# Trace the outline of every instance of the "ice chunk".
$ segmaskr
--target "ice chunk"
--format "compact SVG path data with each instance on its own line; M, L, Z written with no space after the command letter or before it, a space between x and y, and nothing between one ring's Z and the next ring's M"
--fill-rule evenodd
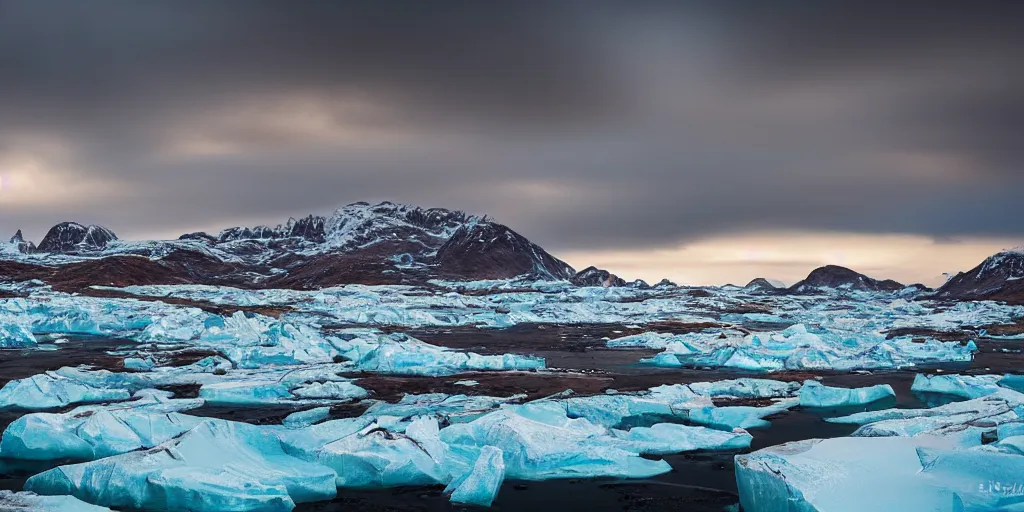
M324 421L330 416L331 407L319 407L313 409L292 413L283 420L283 425L290 428L299 428L309 426Z
M51 409L79 403L119 401L130 399L130 392L124 389L102 388L85 385L70 379L47 373L8 382L0 391L0 409L9 408L16 408L32 410Z
M461 423L471 421L487 413L496 409L502 404L518 397L506 398L501 398L482 396L450 395L436 393L419 395L406 395L397 403L378 402L374 404L366 411L366 415L375 416L394 416L403 418L424 415L435 415L451 423Z
M6 458L29 460L90 460L144 448L149 448L170 440L197 425L201 419L176 413L203 405L199 400L171 400L155 392L140 392L135 395L140 399L120 406L92 406L80 407L64 414L35 413L22 416L9 425L0 440L0 453Z
M736 477L742 509L762 512L823 511L840 512L898 512L914 510L954 511L954 498L954 493L959 489L956 484L925 474L917 450L923 447L949 447L947 442L930 438L849 438L797 441L736 456L735 461ZM983 480L973 482L975 492ZM1014 478L1013 474L1006 472L1005 479Z
M747 429L769 427L770 423L762 418L784 412L798 404L797 399L783 399L769 406L762 407L742 406L718 407L704 407L688 410L689 421L699 425L703 425L720 430L731 431L738 428Z
M1024 392L1024 375L1012 374L1006 374L999 382L1000 386L1020 392Z
M110 512L109 508L92 505L71 496L42 496L29 492L14 492L6 490L0 490L0 510L12 512L26 510L31 510L45 512Z
M228 317L213 317L207 320L197 343L214 347L232 361L236 367L252 369L267 365L295 365L305 363L320 363L332 361L337 352L330 342L321 336L317 330L304 325L295 325L261 315L248 315L239 311Z
M891 409L880 411L859 413L843 417L827 419L828 422L858 424L863 425L852 435L868 437L891 436L914 436L925 434L948 436L957 439L959 443L965 446L980 445L982 434L1005 423L1015 422L1020 419L1018 413L1024 405L1024 395L1008 389L1001 389L987 396L962 402L957 402L929 409Z
M544 359L514 354L494 355L483 355L459 352L428 344L400 333L385 335L370 333L363 334L350 340L334 340L335 345L344 357L356 363L360 369L379 373L442 376L469 371L494 370L535 370L544 368Z
M0 314L0 348L18 348L34 346L37 342L31 331L25 321L20 321L12 315L6 315Z
M630 424L647 422L648 424L669 418L677 417L677 412L671 403L642 395L632 395L619 394L615 395L600 395L584 397L574 397L558 401L564 408L565 413L572 417L585 418L595 424L607 427L619 426L625 423Z
M294 398L287 386L278 381L233 381L205 384L199 389L199 397L214 405L226 404L231 405L247 405L272 404Z
M123 365L125 369L139 371L150 371L154 369L156 365L153 359L149 357L145 358L129 357L124 359Z
M835 408L866 405L884 400L894 401L895 393L890 385L884 384L868 387L851 389L825 386L814 380L807 380L799 392L799 403L802 407L821 408Z
M424 438L414 439L409 435L398 433L374 423L355 433L327 443L313 452L311 460L337 470L337 487L366 488L445 484L448 478L439 461L424 447Z
M660 455L699 450L736 450L749 448L753 436L741 429L729 432L696 426L662 423L649 427L634 427L628 431L614 430L610 432L617 438L623 441L622 446L641 454L650 455Z
M966 345L929 339L924 343L914 343L909 337L890 339L875 330L865 332L863 324L853 319L843 322L833 319L831 328L822 327L811 330L803 324L795 324L781 331L752 333L744 336L737 331L722 331L716 335L708 332L674 335L647 333L608 341L610 347L645 347L665 350L653 358L641 360L642 363L671 367L728 367L754 371L809 370L837 369L841 370L908 367L923 363L970 361L977 348L972 342Z
M1024 457L1016 453L1002 453L988 447L954 450L926 447L921 447L916 450L922 466L921 476L930 479L954 496L954 506L966 511L1018 510L1024 507L1024 482L1020 482L1019 475L1024 474Z
M970 399L986 396L1000 390L999 386L1002 376L996 375L980 375L976 376L970 375L938 374L934 375L922 374L917 374L911 388L912 392L922 392L944 394Z
M711 382L702 382L689 384L688 387L698 394L714 397L757 398L781 398L793 396L801 387L798 382L786 382L768 379L740 378L741 379L726 380Z
M277 439L255 426L219 420L206 420L181 436L151 450L132 452L82 464L58 467L32 477L24 484L27 490L48 495L72 495L85 501L111 507L162 510L246 510L289 511L298 503L333 499L336 494L334 471L323 466L299 460L284 453Z
M344 381L330 381L323 383L315 382L298 388L292 391L293 395L299 398L306 399L318 399L341 400L360 399L368 396L368 392L364 389L350 382Z
M505 467L502 451L494 446L485 446L480 450L480 454L473 466L472 470L461 477L452 481L444 491L450 495L451 502L485 507L489 507L497 495L505 476Z
M514 406L488 414L470 423L451 425L441 431L441 440L447 444L453 456L448 466L451 474L458 474L461 467L464 471L477 458L483 446L494 446L502 451L507 477L532 480L555 478L607 476L631 478L644 478L667 472L672 468L666 462L643 459L638 454L617 446L618 441L607 436L604 429L582 418L570 419L560 412L557 404L540 404L528 406ZM526 417L519 413L531 415Z

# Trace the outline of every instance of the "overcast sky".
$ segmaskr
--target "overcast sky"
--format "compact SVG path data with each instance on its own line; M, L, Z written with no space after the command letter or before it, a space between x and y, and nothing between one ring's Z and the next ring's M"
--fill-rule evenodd
M936 283L942 272L968 268L994 250L1024 242L1024 94L1024 3L969 1L683 1L347 2L0 0L0 230L39 240L50 226L64 220L105 224L124 238L170 237L199 229L214 231L236 224L275 223L360 200L389 200L489 214L578 267L598 262L630 277L670 277L694 283L739 282L760 275L792 281L819 264L844 261L885 278Z

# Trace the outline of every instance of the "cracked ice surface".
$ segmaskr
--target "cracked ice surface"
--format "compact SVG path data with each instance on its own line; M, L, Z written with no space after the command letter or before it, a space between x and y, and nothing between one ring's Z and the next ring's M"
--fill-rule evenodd
M641 362L657 366L672 367L725 367L756 371L809 370L842 370L910 367L941 362L970 362L976 349L975 343L942 342L930 338L924 343L916 343L909 337L887 339L882 333L822 328L810 329L803 324L796 324L783 330L736 335L734 331L709 331L677 335L654 333L646 333L610 340L609 347L638 347L662 349L662 353Z
M148 300L70 296L34 284L15 287L24 298L0 299L0 348L53 348L52 337L86 335L127 340L112 356L124 358L124 372L68 367L9 382L0 392L0 407L52 411L27 414L10 425L0 441L0 457L82 461L34 476L27 489L68 495L109 507L290 510L298 502L329 499L338 488L441 484L455 503L490 505L505 478L537 479L598 476L647 477L670 469L658 455L696 450L742 450L751 446L750 430L769 426L767 418L798 405L840 407L892 396L885 386L849 389L757 379L656 386L645 392L579 396L568 393L523 404L524 396L408 395L396 403L377 402L351 373L444 376L473 371L545 371L544 359L518 354L483 355L435 346L400 332L401 328L471 326L498 328L521 324L612 324L636 328L651 323L700 324L696 333L672 335L651 332L608 341L612 348L645 347L663 351L648 363L670 366L724 367L760 371L913 367L971 360L974 348L967 333L960 342L939 342L928 331L973 331L1024 316L1023 308L984 302L942 306L907 299L899 294L841 292L823 297L751 296L736 288L707 289L692 295L688 289L577 288L564 283L435 283L439 288L348 286L315 291L249 290L203 286L130 287L116 290L149 297L179 299L225 307L203 309ZM751 463L809 475L789 480L788 495L845 494L850 504L871 489L841 486L851 471L875 471L874 458L892 449L900 463L877 474L915 489L919 478L964 482L993 472L963 473L975 463L1010 469L1024 446L1020 377L942 375L915 379L915 390L974 399L928 410L891 409L829 420L861 426L851 438L751 454ZM276 405L298 409L279 425L250 425L189 415L201 405ZM370 406L359 418L332 419L328 406L355 400ZM956 492L968 511L993 505L965 491L944 487L950 505ZM198 386L198 398L177 399L153 388ZM781 490L777 481L750 473L754 490ZM761 406L715 406L714 398L756 399ZM923 330L924 343L888 333L898 328ZM827 475L834 487L815 487L810 476ZM178 367L181 354L201 354ZM980 445L996 431L997 443Z
M1024 500L1014 484L1023 470L1024 394L999 387L987 396L928 409L894 409L861 413L828 420L833 422L860 424L860 428L847 438L791 442L736 457L735 466L741 504L745 509L774 511L811 510L857 511L862 510L894 511L907 510L968 511L1019 510ZM942 379L930 384L934 388L964 380ZM995 443L984 445L985 437L998 439Z
M290 510L296 503L332 499L337 489L445 484L453 502L490 505L504 478L533 479L606 476L644 478L670 471L667 462L640 457L698 450L735 450L749 447L751 435L742 429L717 429L674 423L658 423L670 415L683 422L695 408L713 408L709 398L730 393L764 397L797 392L791 384L757 379L658 387L642 393L538 400L522 404L509 404L509 399L436 395L408 396L397 404L379 404L356 418L327 420L324 408L293 414L281 425L256 426L224 420L188 416L188 411L204 402L200 399L173 399L168 393L143 389L132 402L81 407L62 414L34 413L11 424L0 442L0 455L5 457L91 460L50 470L30 478L25 489L45 495L68 495L103 506L171 510ZM645 417L651 426L619 425Z

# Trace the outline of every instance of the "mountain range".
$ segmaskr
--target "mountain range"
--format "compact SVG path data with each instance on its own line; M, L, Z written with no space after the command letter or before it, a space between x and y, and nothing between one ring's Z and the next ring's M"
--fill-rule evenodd
M58 289L75 290L94 285L203 284L258 288L314 289L345 284L424 284L431 280L459 281L497 279L567 280L578 286L629 286L646 289L650 285L640 280L630 282L605 270L590 267L579 272L513 230L488 218L441 208L425 208L388 202L374 204L360 202L341 207L329 216L311 215L275 226L233 227L214 234L200 232L184 234L175 240L125 241L105 227L65 221L51 228L37 245L25 240L20 229L7 244L0 243L0 280L42 280ZM928 296L938 299L961 300L999 300L1024 303L1024 250L1010 250L992 256L970 271L958 274ZM744 288L751 293L818 294L833 290L893 292L907 288L894 280L877 280L844 267L828 265L812 271L805 279L787 288L763 278L755 279ZM665 279L655 287L676 286ZM921 285L912 285L920 291L931 292Z

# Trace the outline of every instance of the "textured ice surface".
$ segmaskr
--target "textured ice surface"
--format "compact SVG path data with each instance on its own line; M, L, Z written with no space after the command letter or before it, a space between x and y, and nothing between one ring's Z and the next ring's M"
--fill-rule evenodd
M392 416L402 418L413 417L423 415L434 415L450 423L464 423L475 419L498 408L501 404L522 397L500 398L483 396L449 395L436 393L432 394L416 395L407 394L397 403L378 402L374 404L367 410L366 415L379 416Z
M388 335L365 331L355 331L358 335L349 340L335 340L334 343L343 357L354 362L360 370L389 374L411 374L437 376L450 375L467 371L496 370L530 370L543 369L545 364L544 359L513 354L495 355L481 355L456 351L434 346L400 333Z
M1021 421L1024 410L1024 394L1008 389L1000 389L991 394L980 398L927 409L889 409L881 411L865 412L826 420L831 422L863 425L852 435L865 437L935 435L949 436L957 439L963 446L974 446L982 444L982 435L1002 425Z
M507 399L458 395L409 395L397 404L376 403L360 417L327 421L330 410L324 407L293 413L280 425L257 426L188 416L188 410L202 405L205 399L172 399L169 393L143 389L129 402L79 407L64 414L32 413L12 423L0 441L0 454L11 459L92 460L51 470L29 479L26 489L45 494L68 494L102 506L170 510L290 510L294 503L331 498L336 487L355 488L430 485L445 485L454 502L482 505L491 503L504 478L538 479L610 476L642 479L671 470L666 462L642 457L698 450L737 450L749 447L752 436L738 426L763 423L759 418L794 405L796 398L783 398L773 407L713 407L711 396L791 397L797 388L791 384L760 379L740 380L657 387L645 392L541 400L514 405ZM203 374L204 388L248 388L236 392L247 398L330 375L337 365L315 365L286 370L237 370L243 376ZM130 387L151 382L152 373L106 374L64 368L57 374ZM696 422L705 416L714 428L659 422L664 419ZM342 379L315 384L349 384ZM260 375L278 375L275 379L260 380Z
M122 405L104 406L82 406L64 414L35 413L22 416L9 425L0 440L0 455L6 458L29 460L59 460L63 459L90 460L155 446L179 435L197 425L201 419L178 413L204 405L201 400L178 400L168 398L166 393L151 390L136 393L136 400Z
M991 394L999 390L999 384L1003 377L998 375L980 375L976 376L970 375L938 374L934 375L924 374L916 374L911 390L917 392L937 393L956 396L969 399L977 398Z
M839 370L912 367L921 364L971 361L976 348L973 343L941 342L930 338L924 343L915 343L909 338L888 339L880 332L852 330L848 327L864 327L858 322L851 322L841 328L818 328L812 331L802 324L793 325L781 331L752 333L744 336L726 332L706 332L675 335L647 333L607 342L610 347L637 346L660 349L664 352L641 362L658 366L673 367L724 367L755 371L810 370L834 369Z
M737 450L749 448L753 437L743 429L738 429L728 432L703 427L663 423L648 427L635 427L628 431L612 430L612 434L622 442L621 446L642 454L655 455L678 453L699 450Z
M469 423L451 425L440 432L440 439L449 446L453 459L462 459L461 463L453 462L452 466L466 468L477 459L483 446L493 446L502 450L507 477L530 480L558 478L608 476L634 478L645 478L670 471L671 467L664 461L648 460L640 457L638 453L624 449L604 429L582 418L570 419L558 404L532 404L523 406L514 406L491 413Z
M740 406L728 407L716 407L712 406L689 410L689 421L696 424L703 425L716 429L729 431L739 428L743 429L762 428L770 426L770 422L763 418L783 412L797 405L798 401L794 399L783 399L772 405L763 407Z
M10 512L21 511L54 512L109 512L110 509L89 504L70 496L42 496L29 492L14 492L6 490L0 490L0 511L6 511Z
M224 316L164 302L65 295L39 286L20 286L24 299L0 299L0 345L32 348L36 341L78 333L139 343L110 354L124 359L124 372L69 367L9 383L0 392L0 407L46 409L99 401L61 414L31 414L11 424L0 441L0 455L20 458L93 460L56 469L33 478L29 488L71 494L108 506L166 509L289 509L297 502L332 497L335 488L443 484L454 502L481 505L491 503L504 478L647 477L670 470L666 462L645 457L694 450L730 450L748 448L752 439L745 429L768 426L767 418L800 403L847 405L889 395L884 389L838 390L809 383L798 395L800 384L753 378L655 387L645 392L580 397L570 393L523 404L524 397L495 398L458 395L408 395L398 403L374 402L362 417L333 420L324 405L368 398L359 382L338 376L347 372L440 376L472 371L543 371L544 360L524 354L479 355L430 345L400 332L402 327L474 326L498 328L527 323L642 325L665 320L713 327L683 335L648 333L608 341L611 347L647 347L662 351L649 363L678 367L720 367L759 371L913 367L970 360L975 347L967 338L952 342L886 336L895 328L964 332L1024 316L1024 308L983 302L945 307L884 294L838 292L822 297L758 295L764 313L729 313L749 307L751 296L736 288L710 288L698 296L679 289L579 288L563 283L512 282L436 283L442 289L401 286L347 286L314 291L248 290L207 286L129 287L128 293L217 304L274 308L284 312L278 317L240 312ZM832 419L862 425L853 440L911 443L912 452L933 435L963 452L998 433L998 442L976 451L1017 458L1024 445L1024 400L1011 389L1024 389L1024 377L962 378L949 376L917 385L914 389L981 398L928 410L890 410ZM280 425L251 426L189 416L188 409L206 402L233 406L270 404L312 408L291 415ZM200 399L175 400L147 388L199 386ZM774 400L766 407L715 407L728 398ZM963 493L965 511L991 505ZM180 355L211 355L186 366L177 366ZM945 468L968 467L974 459L950 459ZM819 473L843 481L840 465Z
M0 348L19 348L32 346L36 344L36 340L26 322L22 317L15 315L4 314L0 311Z
M95 387L81 383L71 379L49 374L42 374L23 379L9 381L0 391L0 409L9 408L32 409L47 409L63 407L68 405L81 403L126 400L130 397L130 392L124 389Z
M849 437L821 440L797 441L737 456L735 462L737 484L743 509L761 512L826 511L842 512L969 511L996 510L992 501L984 501L985 493L981 486L991 481L1016 481L1017 464L1005 465L1004 456L992 456L985 458L987 464L993 464L992 471L975 472L973 467L960 469L953 480L945 469L931 469L932 458L927 450L948 450L952 447L946 440L929 437L909 438L900 437L874 438Z
M888 399L895 399L895 392L889 384L882 384L869 387L849 389L825 386L815 380L807 380L799 392L799 404L804 407L821 408L835 408L864 405Z
M336 494L334 471L323 466L302 461L284 453L276 439L260 427L216 420L206 420L184 434L154 449L127 453L81 464L59 467L31 477L25 484L27 490L48 495L71 495L88 502L105 506L161 510L216 510L223 511L246 510L291 510L295 503L332 499Z
M445 490L450 496L451 502L489 507L496 496L505 476L505 469L502 450L492 446L486 446L481 449L478 457L471 471L452 481Z
M298 412L291 414L284 419L282 423L285 426L291 428L299 428L309 426L326 420L330 415L331 407L320 407Z

